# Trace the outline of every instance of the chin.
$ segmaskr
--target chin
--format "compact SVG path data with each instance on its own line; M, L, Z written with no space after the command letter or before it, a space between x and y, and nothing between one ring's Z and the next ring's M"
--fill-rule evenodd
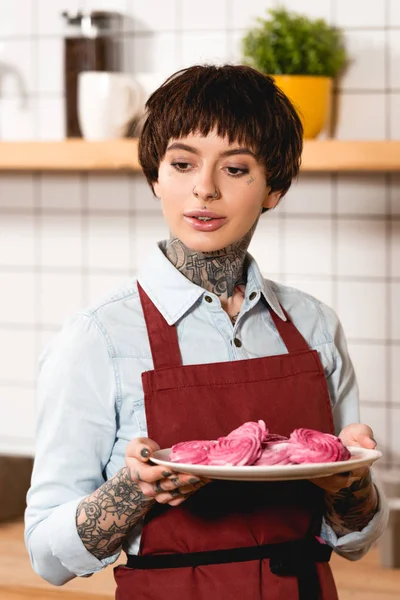
M180 240L184 243L186 247L194 251L206 253L207 252L213 252L218 251L224 248L232 242L227 242L224 236L218 235L218 232L210 234L198 233L194 235L188 235L178 236Z

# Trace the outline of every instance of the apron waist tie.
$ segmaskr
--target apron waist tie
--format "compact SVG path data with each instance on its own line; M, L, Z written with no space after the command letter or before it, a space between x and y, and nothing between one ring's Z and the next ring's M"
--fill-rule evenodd
M247 547L187 553L148 555L128 555L126 567L134 569L155 569L189 567L217 564L221 564L259 560L266 558L270 558L270 571L277 576L297 576L299 589L299 600L318 600L320 586L316 566L316 562L329 562L332 551L331 547L313 538L288 542Z

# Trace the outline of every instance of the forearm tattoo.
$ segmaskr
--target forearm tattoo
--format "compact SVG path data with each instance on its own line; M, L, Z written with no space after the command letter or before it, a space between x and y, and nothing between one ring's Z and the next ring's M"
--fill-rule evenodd
M247 250L256 228L257 220L251 229L240 241L220 250L204 253L189 249L177 238L172 236L168 242L166 250L166 256L177 269L191 281L223 298L229 298L233 295L235 286L246 283L246 267L245 263Z
M123 540L132 528L145 514L154 502L154 499L144 496L139 487L131 479L127 468L125 467L118 472L113 478L106 482L92 494L81 501L77 508L76 519L77 531L85 547L92 555L101 560L115 553L120 547Z
M377 511L378 505L378 496L369 471L366 475L355 482L348 488L343 489L335 494L326 494L326 512L325 517L327 521L331 526L338 537L342 536L355 531L361 531L370 521Z

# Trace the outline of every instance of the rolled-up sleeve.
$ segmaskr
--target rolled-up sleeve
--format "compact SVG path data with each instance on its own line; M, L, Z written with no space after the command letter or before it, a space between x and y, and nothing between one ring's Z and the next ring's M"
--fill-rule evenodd
M333 359L333 369L327 380L333 413L336 435L347 425L351 423L359 422L360 418L359 411L359 392L353 365L348 352L346 339L340 322L335 312L327 306L322 305L326 329L332 337ZM378 510L366 527L360 531L355 531L343 536L338 537L330 526L323 520L321 535L326 542L331 546L335 552L350 560L357 560L365 555L382 534L387 524L389 516L388 503L381 488L375 479L372 470L372 476L378 495Z
M116 438L116 401L117 393L111 344L92 315L79 314L70 321L47 348L40 359L40 372L38 380L35 460L31 486L27 496L27 507L25 515L25 540L34 570L47 581L60 586L76 576L87 576L117 560L118 554L100 561L86 550L77 532L76 523L76 511L80 500L90 494L104 483L103 473L110 456Z

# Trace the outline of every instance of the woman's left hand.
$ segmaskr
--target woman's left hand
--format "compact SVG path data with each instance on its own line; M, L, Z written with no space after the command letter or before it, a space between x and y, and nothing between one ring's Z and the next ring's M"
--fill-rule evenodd
M328 494L334 494L342 489L350 487L354 482L359 480L368 475L369 471L368 466L351 471L326 477L310 479L310 481L326 491ZM368 426L363 424L355 423L345 426L338 436L345 446L352 446L361 447L369 449L375 449L376 443L372 429Z

